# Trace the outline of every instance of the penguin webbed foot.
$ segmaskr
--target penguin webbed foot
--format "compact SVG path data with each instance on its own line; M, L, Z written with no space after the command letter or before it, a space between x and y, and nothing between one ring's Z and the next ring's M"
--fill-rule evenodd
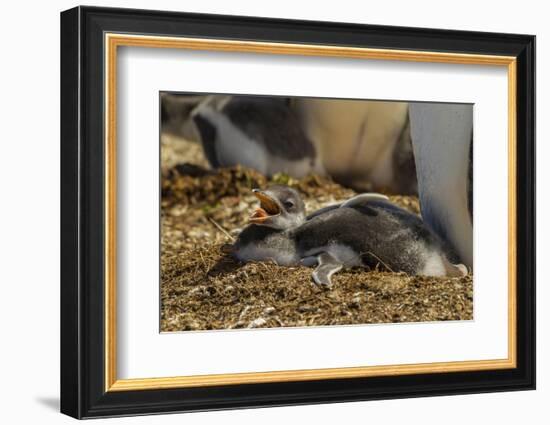
M314 282L318 285L326 287L332 287L331 276L343 268L343 264L331 255L325 252L317 256L317 260L318 264L317 268L313 271L312 275Z
M461 274L462 278L463 276L467 276L469 272L468 268L463 264L461 263L457 264L453 264L460 276Z

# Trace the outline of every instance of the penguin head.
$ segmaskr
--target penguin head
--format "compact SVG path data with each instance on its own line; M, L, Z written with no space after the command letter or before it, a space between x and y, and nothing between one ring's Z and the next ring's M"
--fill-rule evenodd
M305 206L300 196L297 191L287 186L275 185L265 190L255 189L253 191L254 195L259 199L260 205L250 217L249 222L253 224L265 226L281 230L286 230L301 225L305 220Z

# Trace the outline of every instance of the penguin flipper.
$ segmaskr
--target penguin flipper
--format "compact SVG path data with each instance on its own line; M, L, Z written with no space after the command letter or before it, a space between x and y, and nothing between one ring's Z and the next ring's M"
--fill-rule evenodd
M388 197L382 194L376 193L363 193L353 197L341 204L340 203L340 208L350 208L362 205L370 201L389 201Z
M332 286L331 277L332 275L342 269L343 266L344 265L331 255L329 253L323 252L317 257L318 261L318 267L313 271L312 275L314 282L318 285L329 287Z
M315 211L307 216L306 219L308 221L312 219L313 218L332 210L339 208L342 205L340 204L335 204L333 205L325 206L325 207L318 209L320 210Z
M352 208L360 206L364 206L367 202L372 201L389 201L388 197L384 195L376 193L364 193L355 196L346 201L342 203L330 205L324 207L308 215L305 219L308 221L318 216L330 211L340 208Z

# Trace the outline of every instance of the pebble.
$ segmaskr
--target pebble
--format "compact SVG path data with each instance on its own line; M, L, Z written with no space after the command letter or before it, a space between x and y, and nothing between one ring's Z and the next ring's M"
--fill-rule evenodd
M247 327L250 328L256 328L261 326L267 323L267 320L261 317L259 318L258 318L249 323Z

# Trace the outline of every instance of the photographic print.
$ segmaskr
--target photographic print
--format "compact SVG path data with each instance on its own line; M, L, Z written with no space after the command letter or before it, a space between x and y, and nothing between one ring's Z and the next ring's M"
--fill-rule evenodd
M535 36L527 35L137 10L79 7L61 13L61 412L76 418L135 415L535 389Z
M217 94L160 92L161 206L161 332L166 332L418 322L473 320L473 309L473 108L472 104Z

